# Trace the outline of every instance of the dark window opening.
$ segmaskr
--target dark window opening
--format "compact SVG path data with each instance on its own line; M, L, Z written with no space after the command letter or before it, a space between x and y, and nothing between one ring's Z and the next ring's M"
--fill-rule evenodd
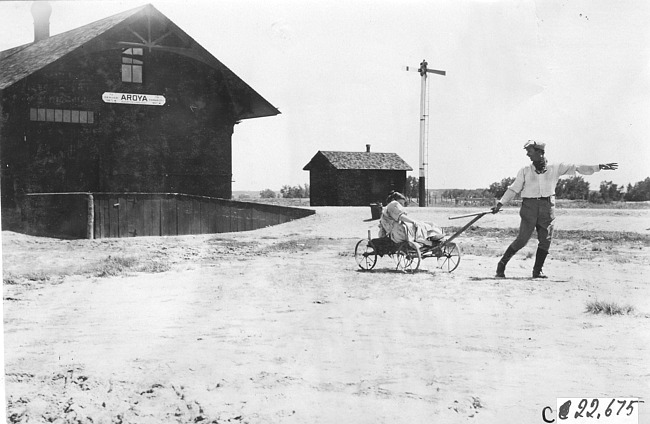
M128 48L123 51L122 56L122 81L124 82L143 83L143 48Z
M71 123L90 124L94 124L94 112L90 111L70 110L43 108L30 108L30 120L33 121L56 122Z

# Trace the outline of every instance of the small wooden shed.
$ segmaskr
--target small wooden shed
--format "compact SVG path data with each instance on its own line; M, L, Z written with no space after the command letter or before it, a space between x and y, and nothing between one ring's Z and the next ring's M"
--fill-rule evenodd
M370 152L370 145L366 145L366 152L322 151L318 151L310 161L303 169L310 172L310 206L367 206L371 203L381 203L391 190L404 192L406 184L406 172L413 170L400 156L395 153Z

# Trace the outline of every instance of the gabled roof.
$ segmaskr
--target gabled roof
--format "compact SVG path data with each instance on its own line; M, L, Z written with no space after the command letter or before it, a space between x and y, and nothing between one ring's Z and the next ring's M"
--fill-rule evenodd
M236 119L244 119L276 115L280 112L211 54L154 7L148 4L103 19L69 31L35 42L16 47L0 52L0 90L5 89L48 65L81 48L112 30L118 30L141 17L152 16L168 25L176 35L192 47L186 49L176 48L168 49L176 53L186 55L204 63L223 74L229 85L230 90L237 91L237 96L245 96L246 110L241 110Z
M147 6L141 6L66 32L35 42L13 48L0 53L0 90L10 86L40 69L82 46L89 41L145 8Z
M302 170L311 170L320 162L324 160L330 163L335 169L344 170L400 170L411 171L412 169L401 157L394 153L364 152L323 151L319 151Z

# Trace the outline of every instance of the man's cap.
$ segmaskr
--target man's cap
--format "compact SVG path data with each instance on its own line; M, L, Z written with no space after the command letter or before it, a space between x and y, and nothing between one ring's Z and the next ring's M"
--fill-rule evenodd
M538 150L545 151L546 144L542 142L538 142L534 140L529 140L524 144L524 149L528 149L530 147L534 148Z

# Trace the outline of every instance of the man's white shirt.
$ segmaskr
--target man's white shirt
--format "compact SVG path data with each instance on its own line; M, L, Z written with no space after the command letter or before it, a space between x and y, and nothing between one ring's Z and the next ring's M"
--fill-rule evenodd
M559 163L554 164L548 164L546 172L542 174L537 173L533 164L520 169L512 185L508 188L499 203L505 204L513 199L517 193L521 193L521 198L554 197L556 186L560 177L567 175L573 176L577 172L584 175L591 175L600 170L599 165L582 165Z

